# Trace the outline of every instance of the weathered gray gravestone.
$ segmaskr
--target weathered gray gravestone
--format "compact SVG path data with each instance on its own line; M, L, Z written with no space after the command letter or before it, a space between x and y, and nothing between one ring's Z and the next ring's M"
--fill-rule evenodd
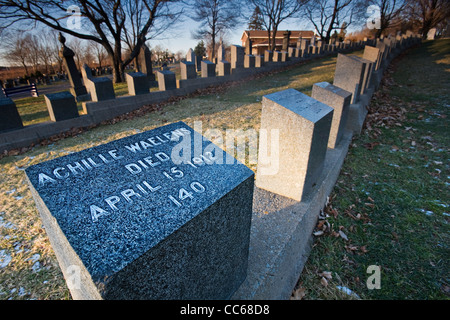
M67 91L62 92L44 95L46 104L49 114L51 121L60 121L78 117L79 116L76 101L73 95Z
M158 78L158 82L159 90L161 91L172 90L177 88L176 81L176 76L174 72L167 70L158 70L157 72Z
M201 61L202 66L201 69L201 74L203 78L211 77L215 77L216 75L216 64L213 63L213 62L206 60L202 60L204 61Z
M366 94L370 84L370 79L372 75L373 62L355 55L351 55L351 57L361 62L364 66L364 73L360 88L360 95Z
M149 85L148 76L145 74L141 72L131 72L133 73L128 73L126 74L126 78L128 90L129 95L134 95L145 94L149 93L149 89L150 89Z
M380 63L381 56L380 49L372 46L366 45L364 48L363 58L368 60L374 63L374 70L378 70Z
M245 55L244 60L244 67L247 68L254 68L255 66L255 56L253 55Z
M287 30L289 31L284 32L283 35L282 51L286 51L287 52L289 46L290 40L291 31Z
M273 52L270 50L265 50L264 55L264 62L272 62L273 60Z
M255 55L255 67L258 68L263 67L264 65L264 56L262 55Z
M187 61L180 61L180 69L181 73L180 76L182 80L191 79L195 79L197 76L196 68L195 66L195 62Z
M335 148L339 143L343 135L348 116L349 109L351 98L351 93L333 85L327 82L322 82L313 84L311 97L333 108L333 115L328 142L328 148Z
M249 37L249 39L247 39L245 46L245 55L252 55L252 41Z
M25 169L29 185L56 256L74 299L228 299L246 278L248 258L254 177L253 171L233 158L234 162L218 161L225 153L182 122L178 122L35 165Z
M231 45L231 67L232 69L243 68L244 66L244 57L245 53L244 51L244 47L237 45Z
M352 98L351 103L354 104L359 101L360 93L363 82L365 71L365 64L351 56L342 54L339 53L337 59L333 85L352 93Z
M227 60L226 62L225 56L226 52L224 47L223 42L221 42L219 47L217 56L218 56L217 68L218 74L219 76L223 76L230 75L231 73L231 65Z
M153 70L151 56L152 55L150 50L144 41L141 48L138 58L141 72L145 74L147 77L150 86L155 80L155 76L153 72Z
M187 55L186 56L186 61L191 62L193 62L195 65L195 54L191 47L188 51Z
M107 77L95 77L97 78L86 79L85 83L92 100L96 102L101 101L115 99L115 93L113 84L111 79Z
M0 132L10 130L23 128L23 124L21 118L19 114L16 106L12 99L4 97L0 97L0 108L1 112L0 121ZM0 92L3 93L1 89L0 87Z
M59 41L61 42L62 46L59 52L59 55L63 62L63 65L66 70L71 86L70 91L78 100L83 100L87 99L87 92L86 88L83 84L79 73L73 58L75 54L72 50L65 46L65 42L66 40L64 36L59 32Z
M261 131L267 132L267 139L262 139L260 134L258 154L258 165L255 185L260 188L295 200L300 201L309 193L317 182L323 167L326 152L333 112L332 108L308 96L293 89L289 89L264 96L262 102ZM269 151L271 162L266 158Z
M115 93L113 85L112 80L107 77L93 77L92 74L91 69L87 64L83 64L81 71L82 76L85 87L90 96L92 101L101 101L113 99L115 98Z

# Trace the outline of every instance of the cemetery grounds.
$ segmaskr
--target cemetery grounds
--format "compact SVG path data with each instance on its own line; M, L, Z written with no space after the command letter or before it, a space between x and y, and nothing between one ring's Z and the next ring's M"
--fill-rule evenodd
M292 295L292 299L448 299L450 295L449 252L450 184L448 121L450 102L450 38L424 42L420 47L410 49L396 58L385 72L381 86L372 98L369 112L361 135L354 137L336 185L314 231L314 245L307 263ZM177 98L165 103L145 107L86 131L71 132L63 139L47 139L39 146L12 151L0 158L0 299L71 299L70 295L47 237L25 179L24 169L28 166L181 120L193 127L194 121L201 121L203 131L210 129L220 129L225 137L226 129L259 130L262 96L292 87L310 96L313 83L325 81L333 82L336 57L329 56L269 74L256 76L250 81L246 80L207 89L184 98ZM25 124L46 120L45 104L27 98L16 102L21 115L28 114ZM368 289L371 273L367 272L370 266L380 267L379 288ZM255 172L257 165L246 160L246 165ZM118 85L115 93L126 87ZM362 56L362 51L355 54Z

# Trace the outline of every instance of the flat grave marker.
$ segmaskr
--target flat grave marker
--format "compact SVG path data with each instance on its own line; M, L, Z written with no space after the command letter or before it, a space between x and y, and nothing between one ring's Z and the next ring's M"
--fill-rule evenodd
M227 154L181 121L32 166L26 169L30 187L48 235L74 299L228 299L245 279L248 258L254 177L253 172L237 160L219 161ZM71 287L74 270L79 271L80 287Z

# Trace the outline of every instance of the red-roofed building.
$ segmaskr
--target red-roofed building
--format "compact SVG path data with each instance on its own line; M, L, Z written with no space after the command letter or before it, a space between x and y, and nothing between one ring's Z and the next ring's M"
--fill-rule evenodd
M269 46L268 33L266 30L245 30L241 38L242 46L246 46L247 41L249 37L252 42L252 54L264 55L265 50L268 50ZM291 30L289 45L289 47L295 47L297 42L299 38L306 39L310 40L314 35L314 31L295 30ZM278 30L276 34L276 46L275 50L280 50L282 49L284 34L288 30ZM271 40L272 38L273 32L271 32Z

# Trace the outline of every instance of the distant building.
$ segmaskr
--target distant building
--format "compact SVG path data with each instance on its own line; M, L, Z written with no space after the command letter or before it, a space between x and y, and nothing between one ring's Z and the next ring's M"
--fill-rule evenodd
M252 44L252 54L263 55L265 51L269 48L268 32L265 30L245 30L241 38L242 46L246 46L247 41L250 37ZM296 30L290 30L289 47L295 47L298 40L301 36L301 38L310 40L314 35L314 31ZM275 50L280 50L282 49L284 34L288 30L278 30L276 34L276 46ZM272 36L273 32L271 32L271 40Z

